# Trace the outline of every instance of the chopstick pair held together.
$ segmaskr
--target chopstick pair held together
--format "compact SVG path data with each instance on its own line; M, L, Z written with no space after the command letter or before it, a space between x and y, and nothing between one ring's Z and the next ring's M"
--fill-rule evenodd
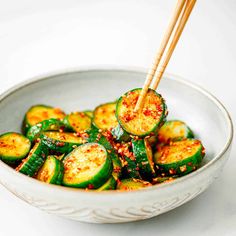
M177 4L170 22L168 27L165 33L159 50L156 55L153 65L150 69L148 73L144 84L135 108L136 112L143 107L146 95L150 86L153 80L152 89L156 90L159 83L166 68L179 39L194 6L197 0L178 0ZM173 31L175 31L173 37ZM171 42L170 41L171 36L172 36ZM168 43L169 46L167 50Z

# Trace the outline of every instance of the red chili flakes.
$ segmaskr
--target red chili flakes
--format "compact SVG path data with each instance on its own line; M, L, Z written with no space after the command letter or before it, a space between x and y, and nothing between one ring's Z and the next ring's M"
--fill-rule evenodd
M176 172L174 169L170 169L169 172L172 176L173 175L177 173Z
M81 137L84 138L89 138L89 135L85 132L83 132Z
M116 167L115 166L113 170L115 173L119 173L121 169L121 168L117 166Z
M60 114L64 115L65 113L59 108L54 108L54 111L55 113L60 115Z
M42 114L43 117L48 117L48 112L47 111L43 111Z
M73 133L73 135L77 137L88 138L89 136L85 131L81 131L79 132Z
M185 172L187 169L186 165L182 165L184 166L180 166L180 170L181 172Z
M57 142L56 146L61 147L65 146L65 143L63 142Z
M127 108L128 107L128 103L125 99L122 101L122 105L123 105Z
M147 108L143 109L143 114L146 116L151 116L152 112L152 110Z
M121 182L118 178L117 181L116 179L117 185L121 184Z
M90 153L91 151L91 149L87 149L86 152L86 153Z
M105 136L107 140L111 143L112 146L114 141L113 139L113 136L111 132L111 131L106 130L106 131L103 132L103 136Z
M206 152L204 146L202 149L202 155L205 155Z
M89 184L88 187L88 189L94 189L94 185L93 184Z
M8 147L11 146L3 141L0 141L0 147L5 148L6 147Z
M106 112L106 109L102 108L100 108L100 112L103 114L107 113Z
M102 119L101 122L103 124L107 124L107 121L104 119Z
M66 136L62 134L60 135L60 139L65 140L66 140Z
M128 122L134 119L135 117L135 115L133 114L126 114L122 117L120 118L126 122Z
M49 176L49 171L45 169L41 172L40 177L40 179L45 182L48 180Z
M114 143L114 149L116 149L118 153L119 153L121 157L127 157L131 159L131 160L135 160L135 158L133 152L132 153L129 149L129 145L126 143Z
M24 160L22 160L22 163L18 166L17 166L15 170L18 171L19 171L24 163Z

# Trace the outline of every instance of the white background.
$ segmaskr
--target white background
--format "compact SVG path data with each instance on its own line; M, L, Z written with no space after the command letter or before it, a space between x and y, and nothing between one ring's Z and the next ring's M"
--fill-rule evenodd
M138 66L147 67L151 64L176 0L89 0L85 1L73 0L0 0L0 93L19 82L30 77L54 70L85 65L97 65L101 64ZM212 184L208 190L192 201L170 212L155 218L141 222L115 225L94 225L75 222L49 215L24 203L0 186L0 236L22 235L26 236L31 235L57 236L66 235L189 235L236 235L236 149L234 144L231 157L226 165L220 178ZM236 47L236 0L199 0L168 67L168 71L182 76L203 86L219 98L226 106L235 121L236 115L236 67L235 63Z

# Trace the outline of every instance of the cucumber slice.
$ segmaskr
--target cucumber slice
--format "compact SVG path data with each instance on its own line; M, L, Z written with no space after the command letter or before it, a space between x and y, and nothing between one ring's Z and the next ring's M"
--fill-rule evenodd
M126 93L119 98L116 109L116 116L119 123L126 132L132 135L143 137L148 135L152 133L156 133L165 121L167 113L167 109L163 97L155 91L151 89L148 90L143 108L138 112L134 112L134 109L142 89L141 88L137 88Z
M176 120L169 120L171 121L167 121L160 129L158 133L158 140L163 143L168 143L171 141L177 141L188 138L194 138L194 135L190 128L182 121Z
M116 180L112 175L105 184L103 184L100 188L99 187L97 191L111 190L115 190L116 188L117 182Z
M66 157L63 162L65 171L64 170L63 185L72 187L83 188L96 189L103 185L110 177L112 172L112 161L105 148L101 145L97 143L88 143L82 145L78 147L69 154Z
M139 173L139 169L137 166L135 157L131 147L131 142L127 143L117 143L115 144L115 148L117 151L120 157L122 164L122 178L140 178L141 180L141 177Z
M54 155L58 160L63 161L64 157L65 159L66 153L63 153L63 154L55 156L56 155Z
M143 179L150 179L154 177L155 175L154 165L153 158L152 150L150 145L147 139L140 139L134 140L133 138L132 142L132 146L134 155L136 159L137 166L139 169L139 171Z
M74 133L61 132L57 132L47 131L45 132L43 132L40 137L41 137L42 142L48 147L48 149L52 150L58 153L68 153L78 146L86 142L86 140L85 139L81 137L77 137Z
M110 130L115 127L117 126L118 122L115 115L116 107L116 103L105 103L107 104L103 104L95 108L93 115L93 124L96 128L104 130Z
M138 179L131 178L129 179L124 179L118 182L117 189L119 190L128 191L141 189L143 188L152 186L152 184L146 181L145 181Z
M137 166L135 159L131 157L132 158L125 156L123 158L122 156L123 172L123 176L126 178L132 178L141 179L140 173L139 172L139 168Z
M151 146L152 147L154 148L158 141L158 140L157 136L153 135L154 136L147 137L147 139L149 143Z
M113 170L112 175L115 180L119 179L121 175L122 167L121 162L118 156L115 152L111 151L110 156L112 159L113 166ZM108 150L107 150L108 152L110 151Z
M67 129L73 132L78 132L85 131L91 128L91 118L83 112L73 112L65 117L63 121Z
M37 142L31 150L26 158L22 160L22 163L15 169L18 171L21 173L22 173L31 177L34 176L41 167L43 164L47 155L48 155L48 150L46 146L41 142Z
M152 180L152 184L157 184L171 182L175 180L175 179L179 177L177 176L173 176L169 177L171 176L167 176L165 177L157 177Z
M159 146L154 156L154 161L159 169L168 175L184 175L189 173L197 169L201 163L202 160L205 154L203 144L198 140L191 139L187 139L185 140L173 142L168 145L164 146Z
M9 164L12 164L16 163L26 157L29 152L31 147L31 143L29 139L18 133L13 132L10 132L0 135L0 160L1 160Z
M131 138L129 134L118 124L115 128L111 129L113 130L111 131L113 136L115 140L120 142L122 141L126 142L130 141Z
M63 119L65 117L65 113L60 109L45 105L36 105L34 106L33 106L26 112L23 123L23 132L26 134L31 126L35 125L38 123L44 121L42 120L47 120L51 118L59 119Z
M93 111L91 110L86 110L82 112L84 113L92 119L93 117Z
M121 173L121 167L122 169L121 161L118 156L112 145L109 141L112 138L110 134L109 136L109 133L102 133L96 128L90 129L92 130L87 131L88 136L87 139L88 142L93 142L98 143L104 146L112 159L113 166L113 170L112 174L113 176L116 180L120 177ZM107 136L104 136L105 135Z
M32 126L28 131L26 137L32 142L36 140L36 139L40 137L40 134L44 131L59 131L60 129L64 129L65 126L64 125L61 121L57 119L51 118L52 119L45 120L37 124Z
M63 179L64 169L63 164L54 156L48 156L42 167L40 168L36 176L37 179L44 182L52 184L61 185L62 179Z

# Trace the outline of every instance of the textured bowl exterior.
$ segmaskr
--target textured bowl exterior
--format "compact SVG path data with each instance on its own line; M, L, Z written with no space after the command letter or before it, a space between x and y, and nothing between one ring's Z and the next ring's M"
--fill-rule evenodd
M231 121L223 106L215 100L216 110L209 112L220 112L224 113L219 120L226 123L226 127L222 122L222 128L226 133L223 137L226 141L220 140L216 141L223 145L219 150L212 149L213 154L209 154L210 157L198 171L172 182L136 191L128 192L119 192L109 191L98 193L94 191L88 191L45 184L16 172L0 161L0 182L11 192L28 203L49 213L84 222L99 223L118 223L142 220L156 216L175 208L191 200L205 190L219 175L230 153L230 148L233 134ZM22 90L22 85L2 95L0 102L0 110L2 101L6 103L2 105L10 105L4 99L9 96L13 96L15 92ZM43 83L53 76L56 83L67 83L67 80L57 81L57 75L47 76L43 79L36 79L37 84ZM102 70L107 79L114 74L121 73L120 77L125 76L118 70ZM190 89L198 89L198 92L202 94L203 98L214 100L208 93L195 86ZM141 79L145 72L140 71L126 71L125 77L132 74L136 75L139 74ZM97 72L88 70L73 72L78 74L83 73L88 76ZM171 85L166 86L170 88L172 83L186 83L178 79L173 82L167 79ZM33 82L29 80L26 85ZM188 83L184 86L190 86ZM70 86L74 86L72 82ZM49 96L53 95L49 92ZM183 96L180 92L179 96Z

